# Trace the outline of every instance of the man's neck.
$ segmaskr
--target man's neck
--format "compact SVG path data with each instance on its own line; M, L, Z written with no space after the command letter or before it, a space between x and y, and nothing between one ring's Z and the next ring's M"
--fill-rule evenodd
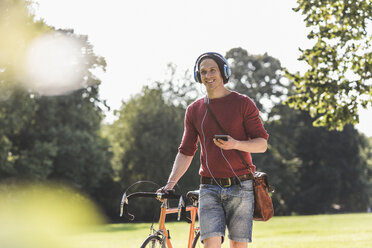
M220 87L222 88L215 89L208 91L207 89L207 94L209 99L212 99L221 98L231 93L232 92L224 87Z

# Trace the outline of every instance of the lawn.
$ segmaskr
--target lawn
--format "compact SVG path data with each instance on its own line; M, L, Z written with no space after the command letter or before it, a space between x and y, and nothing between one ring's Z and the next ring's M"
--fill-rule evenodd
M372 214L363 213L361 214L349 214L327 215L275 217L267 222L254 222L253 241L248 247L261 248L266 247L275 248L337 248L365 248L372 247ZM124 248L139 247L142 242L147 236L149 232L150 223L127 223L123 224L111 224L100 227L93 231L74 236L72 240L75 245L80 248ZM187 223L179 222L173 222L166 225L170 230L173 246L176 248L186 247L187 241L188 227ZM222 246L228 248L228 241Z

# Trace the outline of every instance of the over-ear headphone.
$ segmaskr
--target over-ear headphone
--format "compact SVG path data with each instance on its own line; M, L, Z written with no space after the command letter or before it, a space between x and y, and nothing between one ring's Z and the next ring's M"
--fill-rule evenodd
M228 81L231 74L231 70L227 61L221 54L214 52L208 52L200 55L197 59L194 66L194 80L197 82L201 83L201 78L199 70L200 62L205 58L210 58L214 60L217 64L223 78L224 83L225 85Z

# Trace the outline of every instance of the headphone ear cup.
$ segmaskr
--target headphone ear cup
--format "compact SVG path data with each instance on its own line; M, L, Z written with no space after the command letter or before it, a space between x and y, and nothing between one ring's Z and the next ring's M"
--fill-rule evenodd
M194 67L194 80L197 82L199 82L198 76L198 72L197 69L196 71Z
M196 71L196 74L197 80L195 81L201 83L201 79L199 71Z
M195 82L197 82L201 83L200 71L199 73L198 68L199 58L203 55L199 56L195 64L194 69L194 78Z
M226 78L223 78L227 81L231 75L231 70L229 66L225 64L224 67L224 77Z

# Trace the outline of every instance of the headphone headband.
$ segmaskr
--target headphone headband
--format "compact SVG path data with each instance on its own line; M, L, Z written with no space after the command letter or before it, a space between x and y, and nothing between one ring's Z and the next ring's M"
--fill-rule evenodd
M208 52L201 54L197 59L194 66L194 80L197 82L201 83L201 79L199 70L200 62L205 58L210 58L214 60L217 64L219 68L221 74L223 78L224 83L227 83L231 74L231 70L227 61L221 54L214 52Z

